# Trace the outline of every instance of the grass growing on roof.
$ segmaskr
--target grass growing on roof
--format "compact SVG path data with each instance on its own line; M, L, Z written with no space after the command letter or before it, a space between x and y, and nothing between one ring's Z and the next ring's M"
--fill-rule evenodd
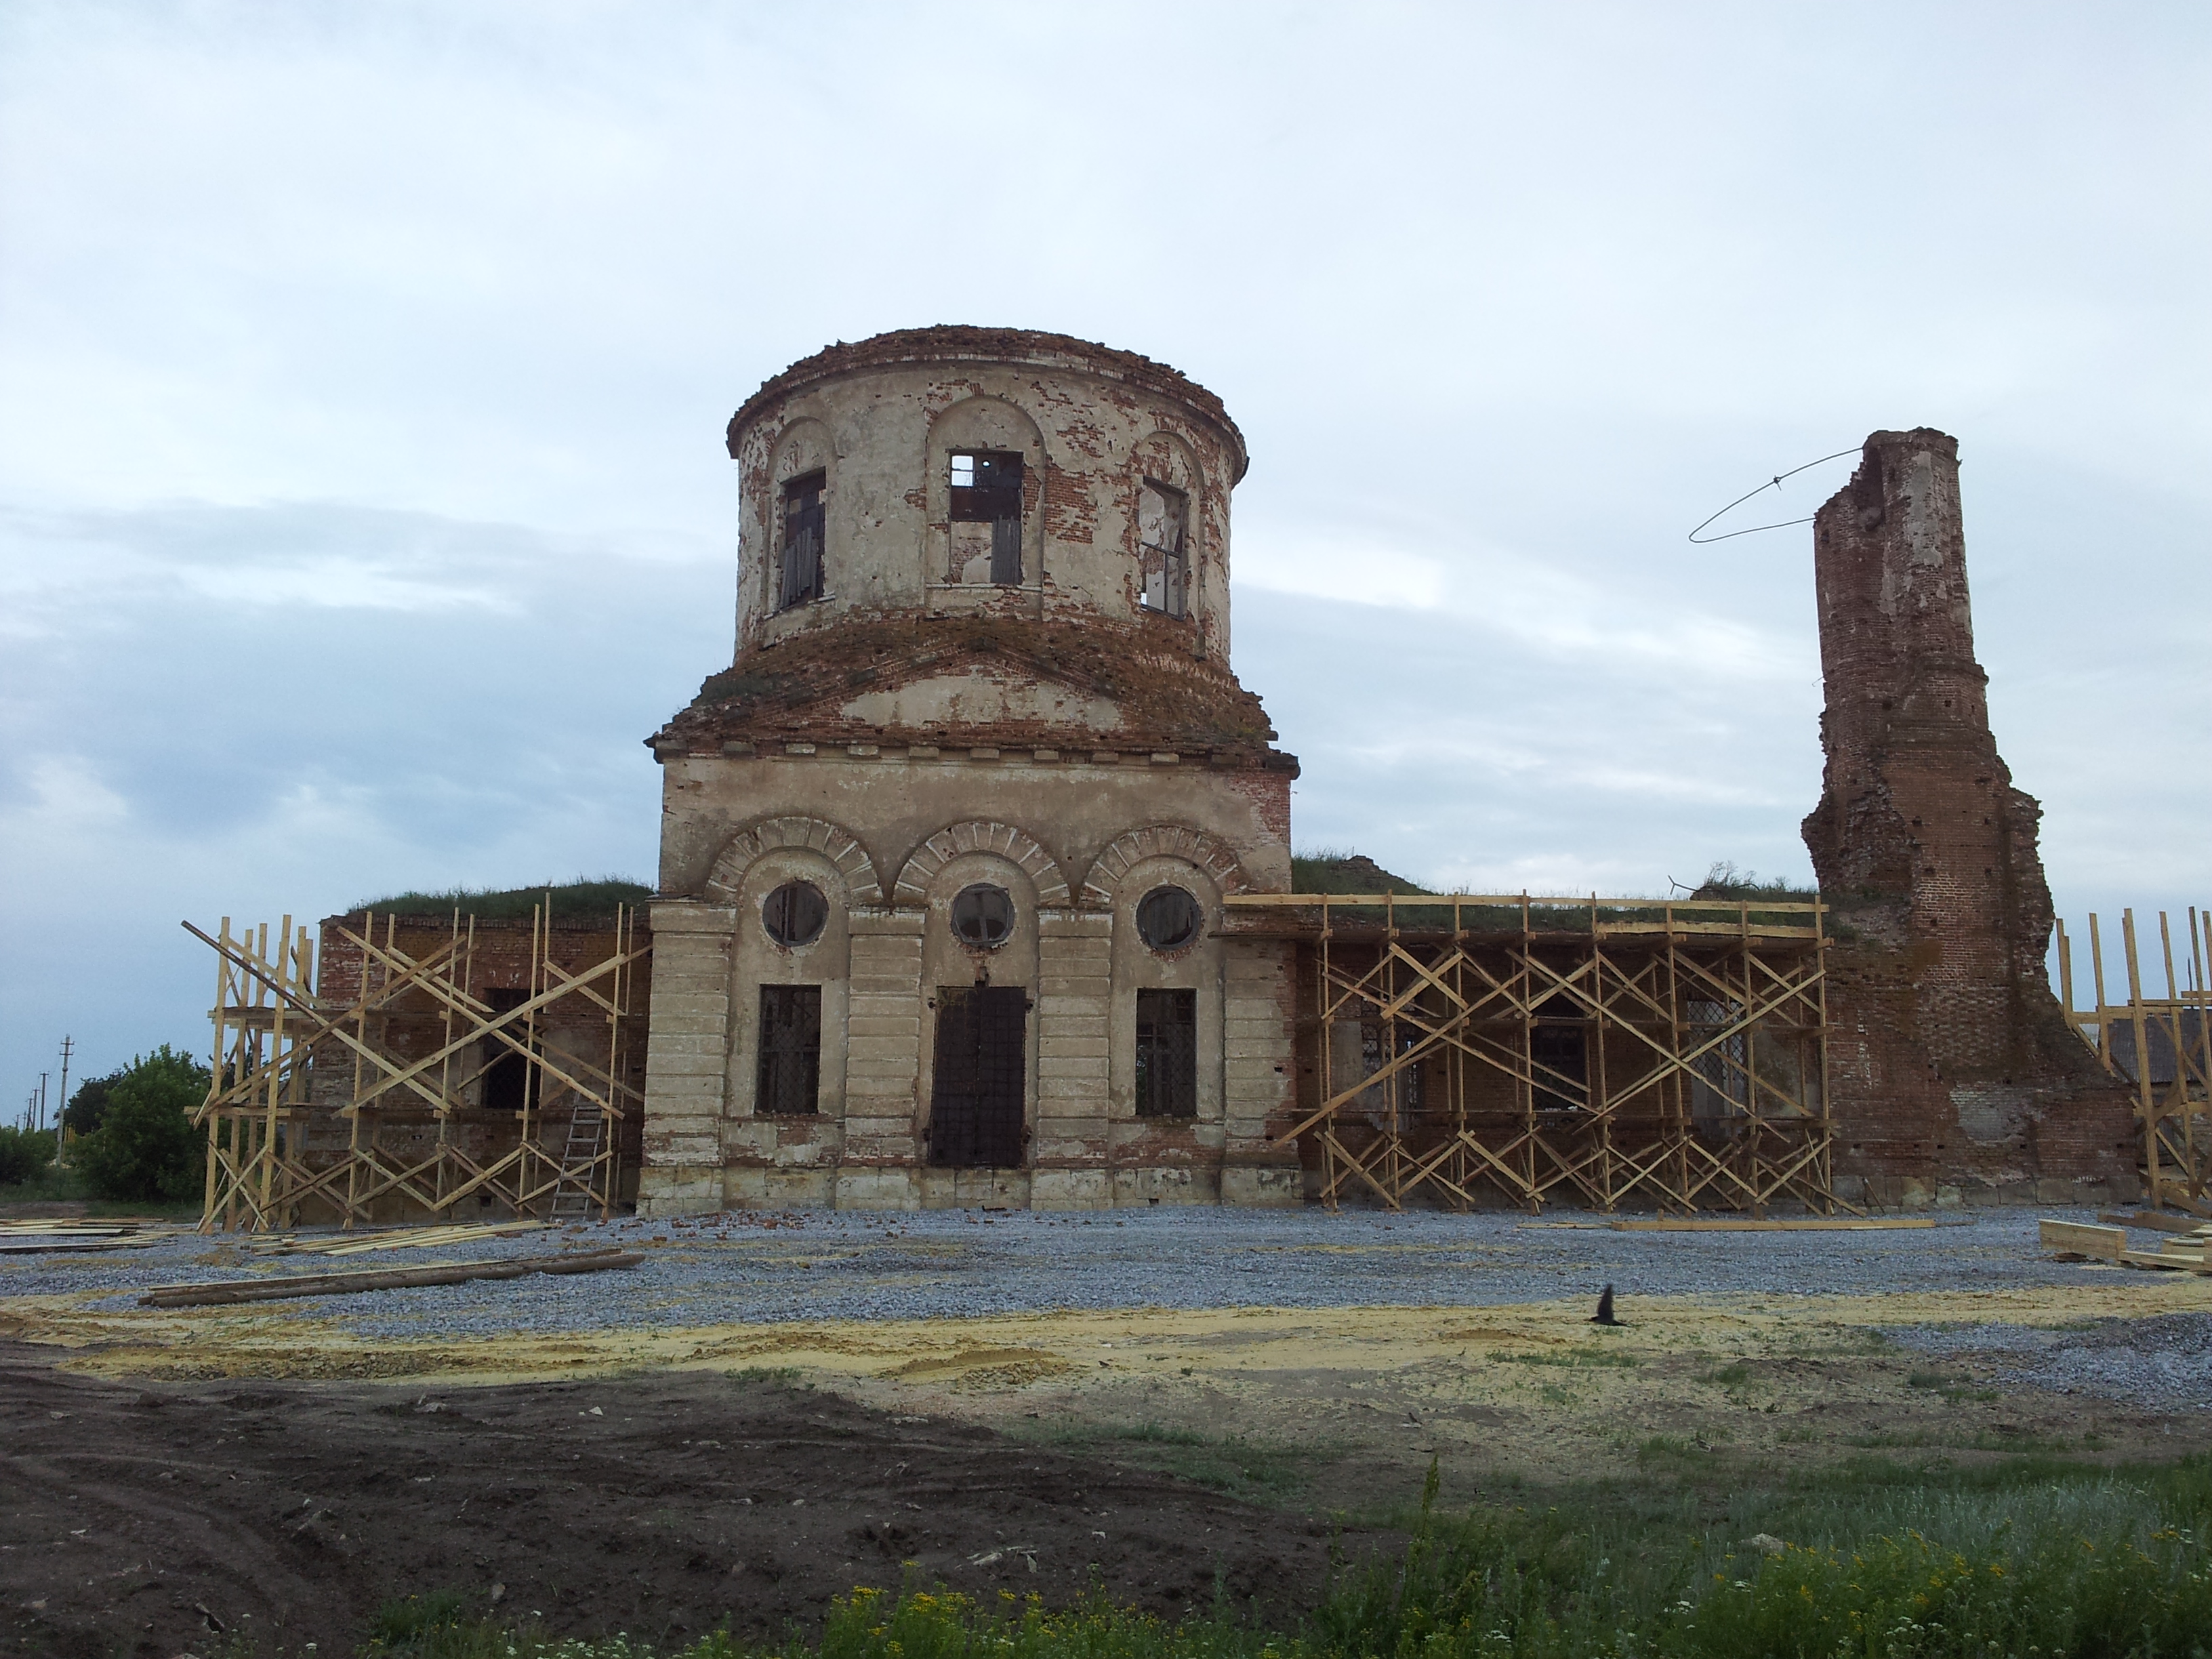
M1380 895L1389 892L1419 895L1429 892L1429 888L1388 871L1364 855L1346 849L1323 848L1293 854L1291 890L1297 893Z
M526 919L550 896L555 918L574 919L613 915L619 905L639 905L655 891L647 884L620 877L604 877L507 890L459 887L434 891L409 891L362 902L350 907L351 911L368 910L382 915L448 916L454 913L485 919Z

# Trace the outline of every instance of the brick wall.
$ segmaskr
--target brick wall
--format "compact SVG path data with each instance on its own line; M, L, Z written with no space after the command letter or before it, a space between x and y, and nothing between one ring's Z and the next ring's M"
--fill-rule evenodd
M2044 967L2053 907L2038 852L2039 803L2014 787L1989 727L1984 674L1974 657L1954 439L1925 428L1872 434L1852 479L1815 517L1815 572L1826 696L1824 795L1802 830L1840 939L1830 958L1831 1096L1839 1129L1838 1173L1874 1202L1909 1202L1955 1189L1963 1200L2016 1195L2052 1201L2084 1183L2115 1198L2133 1195L2136 1142L2130 1105L2064 1025Z

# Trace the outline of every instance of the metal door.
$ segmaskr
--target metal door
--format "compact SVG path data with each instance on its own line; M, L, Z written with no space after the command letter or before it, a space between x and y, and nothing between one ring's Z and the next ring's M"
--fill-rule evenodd
M931 1163L942 1166L1012 1168L1024 1163L1026 995L1021 988L974 986L944 988L938 992L934 1076L929 1131Z

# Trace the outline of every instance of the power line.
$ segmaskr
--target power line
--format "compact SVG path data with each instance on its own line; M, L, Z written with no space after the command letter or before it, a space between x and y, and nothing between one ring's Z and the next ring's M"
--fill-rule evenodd
M1699 532L1738 506L1771 488L1778 489L1784 479L1828 461L1860 452L1858 445L1819 458L1778 475L1716 512L1689 532L1688 540L1696 544L1707 544L1735 537L1813 522L1813 515L1796 520L1755 526L1710 537L1702 537Z

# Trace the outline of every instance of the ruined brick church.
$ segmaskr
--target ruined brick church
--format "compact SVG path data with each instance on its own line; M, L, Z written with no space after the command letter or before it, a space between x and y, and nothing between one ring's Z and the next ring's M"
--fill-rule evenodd
M1294 1011L1285 945L1221 939L1214 923L1224 895L1290 885L1289 787L1297 768L1231 671L1230 495L1248 465L1243 437L1217 398L1176 372L1134 355L1049 334L947 327L891 334L821 352L770 380L735 414L727 439L742 479L735 660L653 739L665 787L640 1206L654 1212L745 1205L1107 1206L1164 1201L1285 1204L1299 1199L1296 1155L1269 1145L1270 1125L1290 1101Z
M1298 1148L1285 1143L1316 1085L1297 940L1223 924L1225 899L1290 890L1289 787L1298 769L1231 670L1230 495L1248 465L1242 435L1212 393L1147 358L1048 333L937 327L835 346L772 378L736 412L727 433L741 487L735 659L652 739L665 787L637 1201L647 1214L749 1206L1103 1207L1156 1202L1291 1205L1307 1194ZM1948 1189L2026 1199L2129 1194L2135 1165L2128 1102L2063 1024L2042 967L2052 913L2036 848L2036 804L2013 787L1990 737L1967 608L1955 442L1928 430L1874 434L1855 477L1816 520L1816 580L1826 693L1825 795L1805 829L1824 896L1843 925L1826 949L1825 1067L1805 1097L1834 1130L1834 1195L1874 1204L1928 1201ZM1524 1013L1522 1107L1569 1114L1577 1079L1604 1064L1600 1022L1557 1017L1558 1000ZM1407 1067L1380 1109L1418 1118L1417 1068Z

